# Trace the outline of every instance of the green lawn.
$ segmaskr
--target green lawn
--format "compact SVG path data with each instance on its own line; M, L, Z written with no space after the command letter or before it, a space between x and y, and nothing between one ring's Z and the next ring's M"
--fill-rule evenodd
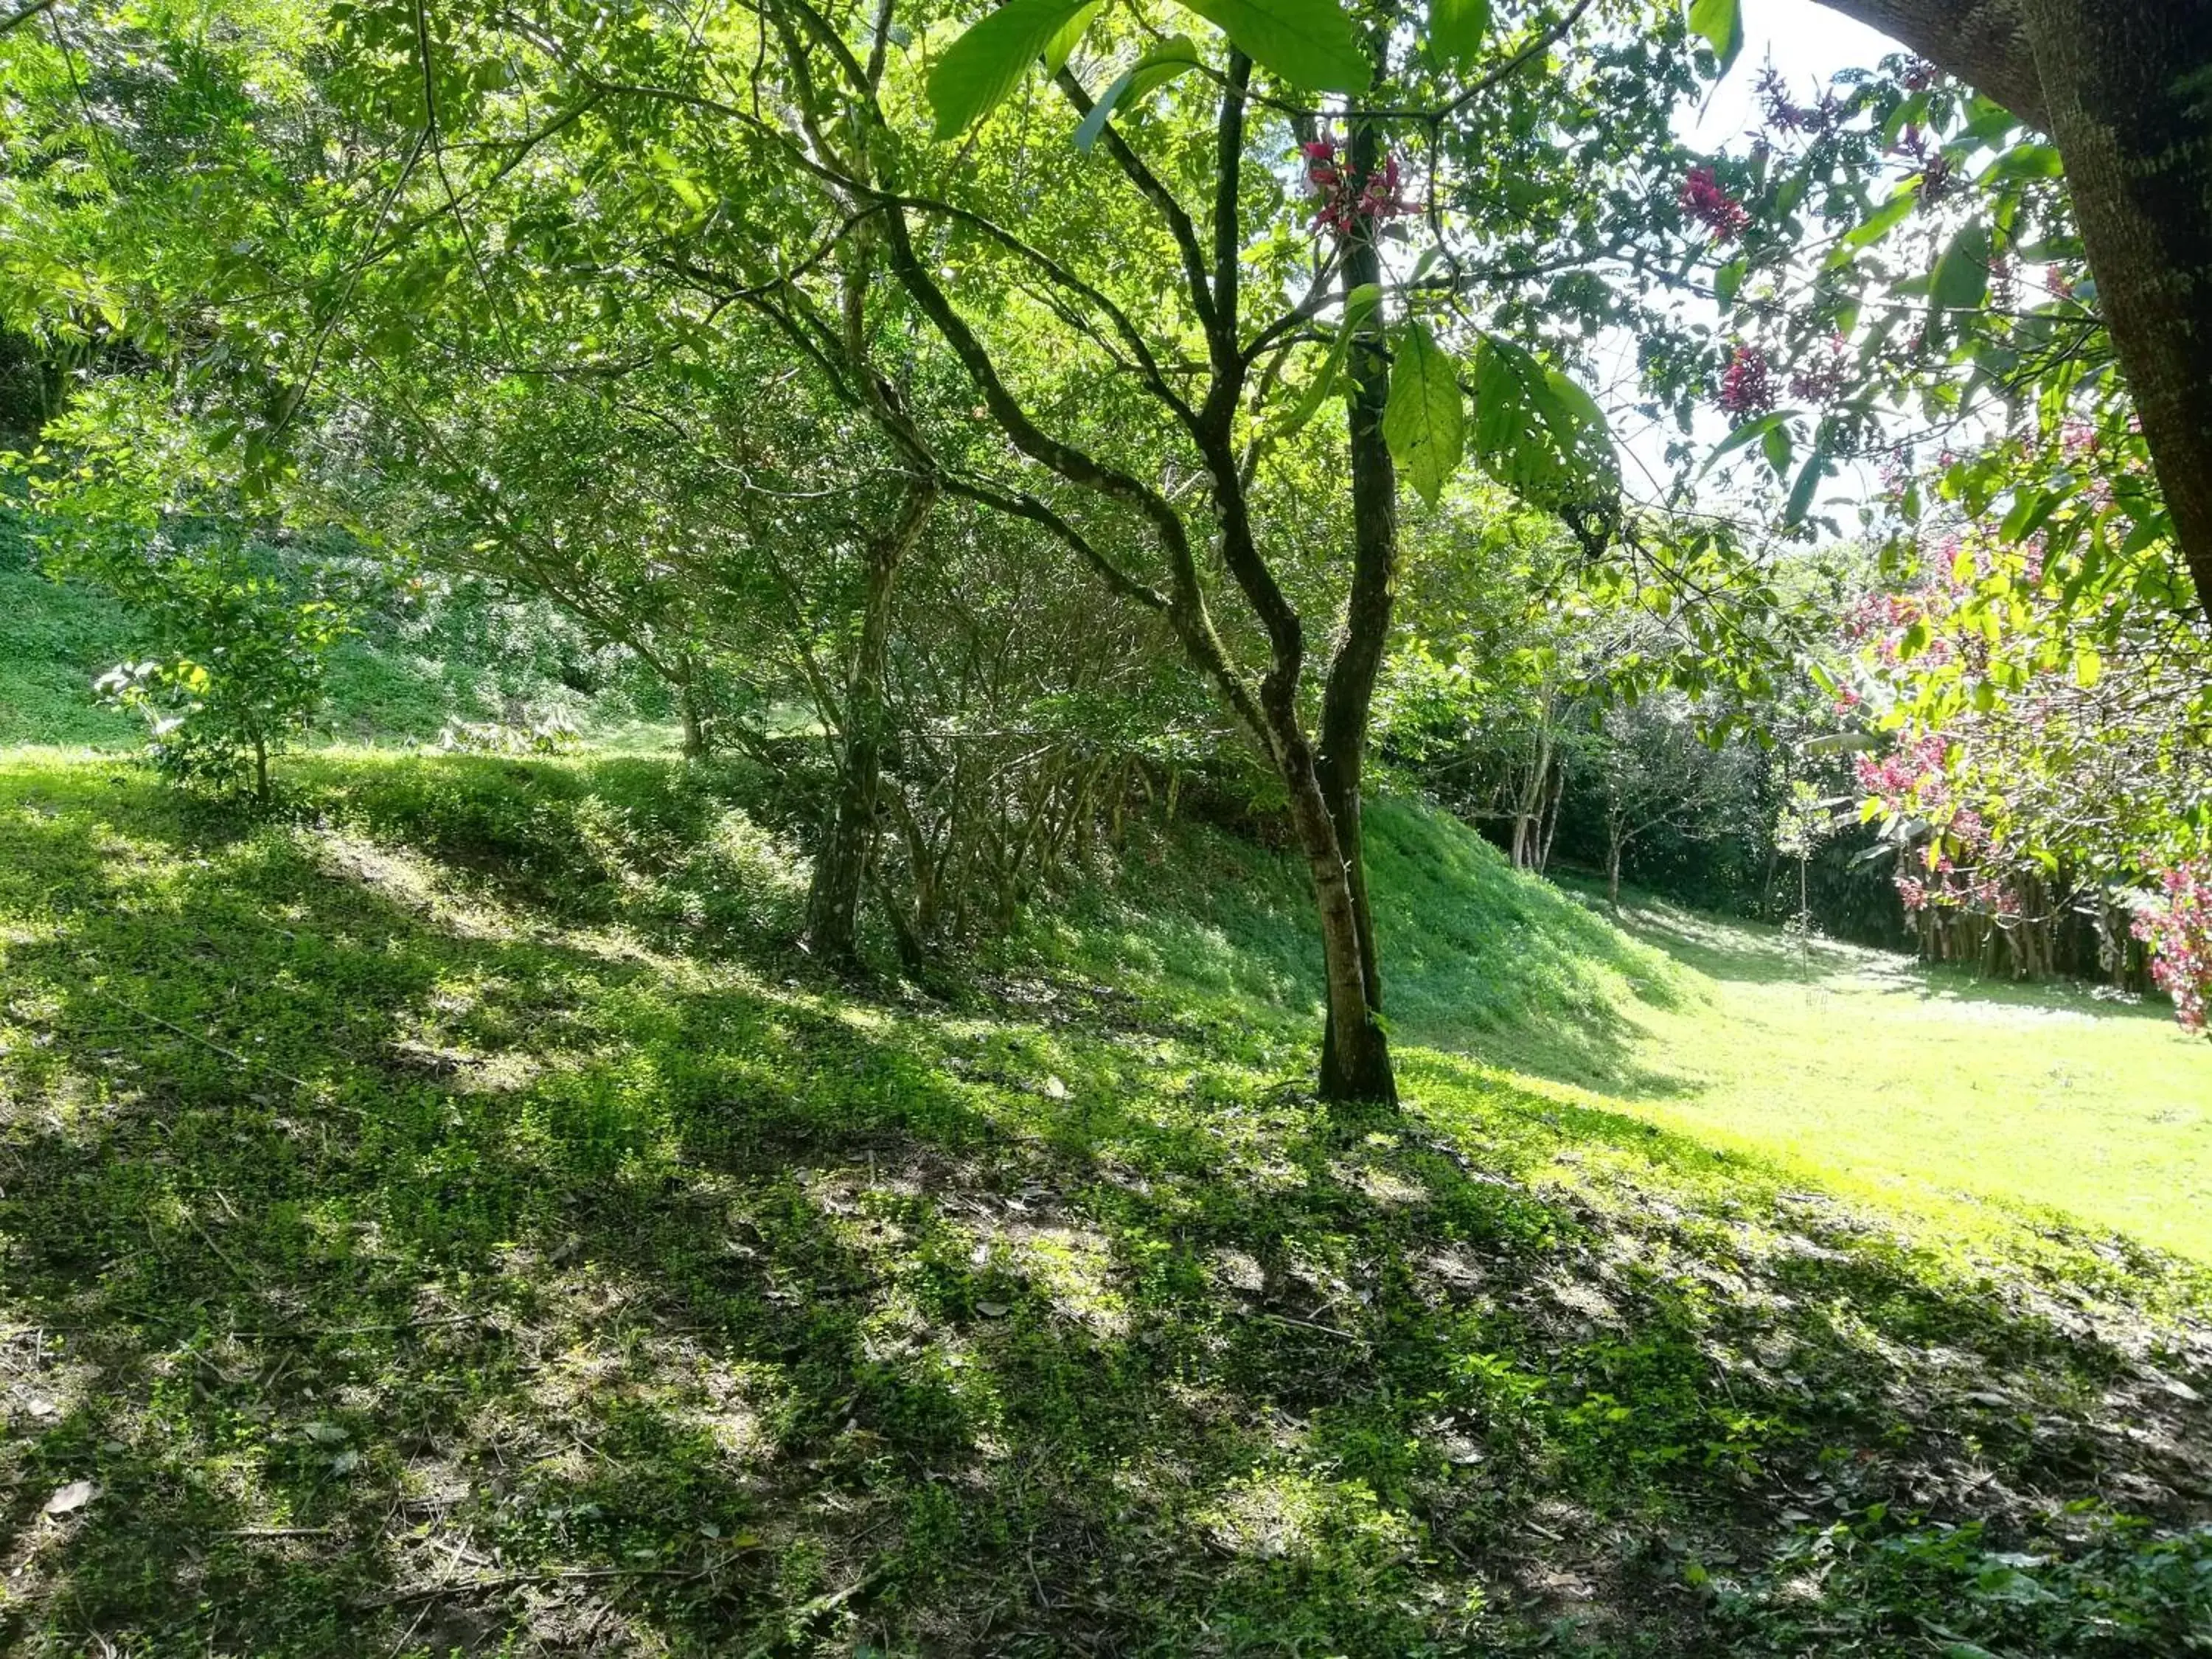
M1956 970L1929 970L1895 955L1824 943L1804 952L1779 933L1651 906L1630 911L1627 929L1705 977L1708 993L1692 1003L1647 1015L1644 1051L1680 1077L1673 1090L1650 1091L1636 1109L1702 1139L1781 1155L1828 1180L1955 1221L1968 1215L1959 1195L2061 1215L2212 1263L2212 1042L2181 1031L2162 1001L2136 1006L2075 985L2025 987L1980 981Z
M1205 831L1139 830L1119 883L1067 897L959 989L834 984L781 947L801 890L791 852L747 813L747 775L641 757L538 762L338 754L290 762L286 811L261 824L164 793L128 763L16 750L0 766L0 1650L29 1655L866 1654L1925 1656L2171 1659L2212 1625L2212 1286L2185 1262L2080 1222L2004 1213L1960 1228L1923 1194L1863 1202L1883 1133L1809 1152L1737 1027L1819 1036L1836 1066L1804 1096L1840 1116L1852 1073L1929 1010L1909 975L1863 1001L1775 979L1771 941L1654 909L1626 933L1432 814L1385 806L1373 829L1408 1103L1400 1115L1334 1118L1312 1102L1310 960L1294 874L1277 857ZM2157 1021L2111 1010L2067 1054L2120 1055L2109 1076L2206 1074ZM1960 1009L2044 1007L1949 988Z

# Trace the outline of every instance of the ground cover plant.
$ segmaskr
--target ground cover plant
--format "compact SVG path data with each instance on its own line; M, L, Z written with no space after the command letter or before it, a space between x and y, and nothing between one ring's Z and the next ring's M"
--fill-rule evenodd
M1376 815L1382 910L1444 1006L1490 984L1502 1047L1408 1013L1402 1112L1347 1124L1297 1082L1314 981L1296 974L1297 874L1279 854L1211 830L1147 831L1129 861L1161 884L1141 912L1127 888L1097 890L955 998L854 990L757 944L804 902L804 872L745 808L755 783L669 760L346 757L295 760L287 810L259 823L165 792L132 763L16 754L1 782L0 1235L5 1235L7 1643L21 1652L1404 1652L2178 1654L2206 1629L2212 1351L2203 1268L2103 1230L1999 1206L1967 1231L1666 1125L1636 1034L1771 969L1772 942L1717 926L1674 953L1656 910L1638 940L1437 817L1397 808ZM2116 1041L2179 1044L2167 1024L2119 1017ZM1485 946L1530 969L1520 986L1468 960Z

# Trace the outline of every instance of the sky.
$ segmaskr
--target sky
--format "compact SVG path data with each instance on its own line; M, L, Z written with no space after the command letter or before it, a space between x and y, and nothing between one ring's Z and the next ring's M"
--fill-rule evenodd
M1890 39L1812 0L1741 0L1747 40L1741 58L1701 112L1691 112L1683 126L1686 137L1711 149L1753 126L1754 84L1764 64L1770 59L1802 100L1810 101L1809 94L1837 70L1855 67L1872 68L1881 57L1901 49Z
M1687 142L1701 149L1743 150L1749 132L1757 124L1755 84L1770 60L1800 100L1808 103L1834 73L1847 68L1872 68L1884 57L1902 49L1890 39L1812 0L1742 0L1746 39L1743 51L1730 72L1701 107L1687 107L1678 118L1677 130ZM1654 493L1653 485L1670 474L1663 456L1668 432L1644 429L1639 418L1618 410L1616 434L1626 452L1632 493ZM1872 480L1860 468L1848 467L1822 489L1818 510L1831 512L1849 531L1855 515L1850 507ZM1718 444L1729 425L1717 412L1707 411L1699 417L1696 436L1705 444ZM1633 342L1623 339L1613 374L1633 380Z

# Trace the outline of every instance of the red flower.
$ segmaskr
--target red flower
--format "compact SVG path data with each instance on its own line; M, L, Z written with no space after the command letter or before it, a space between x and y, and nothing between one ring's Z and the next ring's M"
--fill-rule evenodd
M1741 235L1752 222L1749 211L1724 189L1712 168L1702 167L1692 169L1683 180L1677 198L1684 211L1705 226L1722 241L1731 240Z
M1370 222L1414 212L1414 204L1406 200L1401 191L1401 167L1396 156L1385 156L1355 191L1353 173L1334 138L1304 143L1300 149L1307 164L1307 179L1322 200L1316 214L1316 227L1346 235L1362 221Z

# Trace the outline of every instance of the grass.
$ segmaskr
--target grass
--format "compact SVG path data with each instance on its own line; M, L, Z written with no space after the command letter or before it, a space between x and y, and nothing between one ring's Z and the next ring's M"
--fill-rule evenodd
M1647 1049L1669 1057L1680 1079L1638 1105L1639 1114L1708 1141L1784 1157L1857 1192L1954 1224L1972 1225L1990 1209L2069 1218L2212 1263L2212 1046L2180 1030L2162 1001L2135 1006L2075 985L2017 986L1921 966L1900 957L1823 941L1803 951L1778 930L1717 921L1648 902L1625 916L1628 932L1702 974L1710 994L1644 1018Z
M127 638L127 625L119 610L84 589L54 583L0 556L0 747L38 742L120 750L143 741L144 729L138 720L96 702L91 690L94 680L123 657L117 642Z
M600 684L595 695L579 692L558 677L560 657L591 657L572 624L544 602L496 600L472 588L444 598L422 616L369 609L329 653L324 705L306 744L418 744L434 742L451 724L497 722L511 703L523 703L535 717L560 714L599 744L641 750L673 750L670 723L642 717L639 702L653 704L657 689L640 683ZM0 748L40 744L125 753L143 746L147 733L140 720L99 702L91 690L99 675L143 650L128 612L81 582L52 580L34 568L19 526L0 499ZM605 663L593 663L601 681L620 678Z
M1312 1019L1294 885L1274 858L1211 834L1139 832L1121 880L1071 902L953 1000L826 982L781 948L799 892L796 861L747 811L748 778L643 758L536 762L337 754L293 762L286 815L256 825L161 792L130 764L20 750L0 760L0 1650L42 1654L989 1654L2180 1655L2212 1629L2212 1327L2201 1272L2101 1229L2018 1212L1961 1234L1837 1193L1782 1156L1687 1132L1691 1060L1656 1045L1668 1020L1723 1027L1741 934L1682 942L1656 910L1630 937L1427 814L1386 808L1374 830L1409 1103L1395 1117L1334 1120L1304 1093ZM2158 1045L2158 1027L2118 1015L2119 1042Z

